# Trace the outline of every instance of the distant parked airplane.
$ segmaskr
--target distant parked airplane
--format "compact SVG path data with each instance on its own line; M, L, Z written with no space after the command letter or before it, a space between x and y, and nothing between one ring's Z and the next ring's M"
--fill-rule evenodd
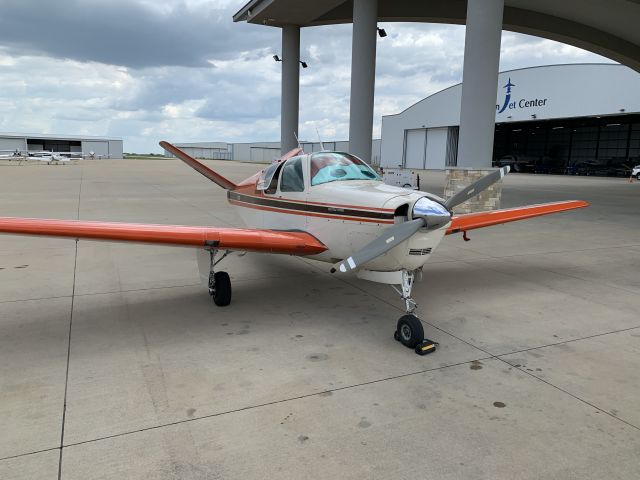
M0 159L19 160L24 158L24 156L20 150L16 149L14 150L0 150Z

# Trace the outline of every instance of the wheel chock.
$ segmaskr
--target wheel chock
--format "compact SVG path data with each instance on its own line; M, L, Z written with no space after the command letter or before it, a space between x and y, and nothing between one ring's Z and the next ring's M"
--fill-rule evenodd
M415 347L415 351L417 354L423 356L435 352L437 347L439 344L437 342L427 339L420 343Z

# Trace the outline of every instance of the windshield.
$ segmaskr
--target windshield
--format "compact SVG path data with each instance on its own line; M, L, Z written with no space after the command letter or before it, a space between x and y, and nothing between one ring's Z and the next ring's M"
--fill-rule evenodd
M322 152L311 155L310 172L311 170L311 186L335 181L354 180L379 180L378 175L362 160L354 156L344 153Z

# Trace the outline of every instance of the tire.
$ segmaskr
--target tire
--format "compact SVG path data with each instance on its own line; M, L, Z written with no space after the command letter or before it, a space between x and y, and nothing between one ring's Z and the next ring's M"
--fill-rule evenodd
M232 292L230 278L227 272L216 272L214 275L214 281L213 292L212 296L215 304L218 306L226 306L230 304Z
M636 176L636 178L639 182L640 180L640 174L639 172Z
M397 322L397 332L400 342L404 345L410 348L415 348L418 344L424 340L424 330L421 322L415 315L404 315Z

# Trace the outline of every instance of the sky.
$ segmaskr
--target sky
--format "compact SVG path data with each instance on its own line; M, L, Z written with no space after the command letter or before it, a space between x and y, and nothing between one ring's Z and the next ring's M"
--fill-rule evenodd
M247 142L279 140L280 88L281 63L276 63L271 56L280 54L280 29L232 22L232 15L244 5L244 0L4 0L0 1L0 132L72 134L123 137L125 152L160 153L159 140L178 142L203 141ZM424 97L461 81L464 46L464 26L412 23L380 23L389 36L378 39L373 137L379 138L382 115L398 113ZM324 140L348 140L351 45L351 24L301 29L301 58L310 66L300 72L300 139L317 141L316 127ZM503 31L500 70L561 63L612 62L586 51L549 40Z

